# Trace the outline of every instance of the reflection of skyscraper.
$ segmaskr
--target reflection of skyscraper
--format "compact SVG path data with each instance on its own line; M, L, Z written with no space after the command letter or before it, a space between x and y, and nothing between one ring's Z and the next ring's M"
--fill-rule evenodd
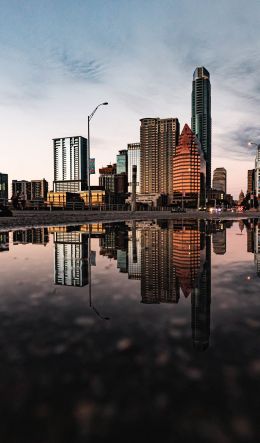
M13 243L16 244L29 244L29 243L33 244L42 245L47 246L45 245L49 242L49 238L48 229L46 228L30 228L32 229L18 230L14 231L13 234Z
M254 245L255 243L255 253L254 255L256 267L257 276L260 277L260 224L258 223L255 228L255 240Z
M55 279L54 277L55 284L70 286L84 286L88 284L88 234L82 233L78 231L73 232L54 232L55 258Z
M191 303L192 317L192 333L193 345L195 349L202 351L206 350L209 346L210 326L210 315L211 293L211 240L210 236L206 236L206 250L204 256L204 261L202 259L200 271L196 280L195 285L192 291ZM205 236L205 233L200 234ZM200 255L203 259L203 254Z
M253 225L247 223L247 252L252 253L254 253L255 246L254 245L255 238L254 225L252 224Z
M133 220L132 227L128 232L128 278L131 279L140 280L141 278L141 232L140 228L136 228L136 222L134 221Z
M9 232L0 232L0 252L7 251L9 251Z
M200 266L200 232L198 229L197 225L192 224L183 226L175 226L173 233L173 264L176 269L176 273L180 286L185 297L188 297L191 292Z
M213 249L214 253L220 255L224 255L226 252L226 230L223 226L222 229L218 230L212 234L213 245Z
M127 225L123 222L121 223L104 225L105 231L103 235L100 240L100 255L103 255L118 261L117 262L117 266L120 270L120 272L127 273L128 269L128 256L127 252L128 242Z
M171 227L167 226L165 227L160 227L156 225L148 227L144 227L141 231L141 295L143 303L177 303L179 299L179 288L177 284L176 272L173 263L173 255L172 251L173 243L172 238L173 232Z

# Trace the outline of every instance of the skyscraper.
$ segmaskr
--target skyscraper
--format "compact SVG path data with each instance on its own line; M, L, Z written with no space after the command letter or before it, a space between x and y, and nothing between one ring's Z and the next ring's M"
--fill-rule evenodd
M216 168L213 173L213 183L212 187L214 190L218 190L223 192L226 193L227 174L227 172L225 168L223 167L218 167L220 168Z
M185 201L189 202L189 205L196 206L199 204L205 204L205 181L206 165L200 142L186 123L180 136L180 137L173 163L173 192L174 200L177 201L185 197Z
M255 169L251 169L253 170L248 170L247 187L247 193L254 194L255 192Z
M88 186L87 161L87 139L80 136L73 137L57 138L53 139L54 157L54 192L78 192L87 190Z
M117 168L116 170L117 174L121 174L123 173L127 174L128 172L128 165L127 167L128 159L128 153L126 149L124 150L120 150L118 155L117 156Z
M258 145L257 148L255 163L255 194L258 199L260 198L260 145Z
M172 195L173 190L172 186L173 160L175 153L179 135L179 122L177 118L159 119L161 118L145 118L140 120L141 122L140 133L140 173L141 193L147 194L154 193Z
M210 75L205 67L199 67L195 69L193 76L192 91L192 112L191 125L193 133L199 138L206 162L206 188L208 191L211 187L211 129L212 125L211 118L211 92Z
M137 167L137 173L136 194L140 193L140 143L132 143L127 145L128 155L128 192L132 194L132 168L135 164Z

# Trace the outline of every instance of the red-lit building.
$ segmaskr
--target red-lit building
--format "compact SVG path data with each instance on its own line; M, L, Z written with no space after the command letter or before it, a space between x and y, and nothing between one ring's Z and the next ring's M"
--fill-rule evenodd
M186 123L179 138L179 143L176 149L176 154L173 159L173 199L174 203L184 202L185 206L195 207L205 205L206 173L206 164L203 152L200 143L188 125Z

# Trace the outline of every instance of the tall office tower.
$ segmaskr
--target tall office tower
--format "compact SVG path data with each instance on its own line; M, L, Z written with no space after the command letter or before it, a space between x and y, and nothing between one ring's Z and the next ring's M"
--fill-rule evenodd
M195 283L195 280L199 271L200 265L200 233L197 224L193 222L182 225L176 225L173 230L173 237L172 241L173 245L173 265L176 270L176 275L182 292L185 297L189 296Z
M255 169L251 169L253 170L248 170L247 179L247 193L252 194L256 193L255 192Z
M211 131L212 127L211 114L211 92L210 75L205 67L199 67L195 69L193 76L192 91L192 111L191 126L193 133L199 138L206 162L206 186L207 192L211 187Z
M87 139L80 136L73 137L57 138L53 139L54 157L54 192L78 192L87 190L88 186L87 161Z
M54 281L56 285L75 286L81 287L88 284L88 234L77 231L73 231L67 226L67 232L54 232L55 257L54 276Z
M42 199L47 200L48 187L48 183L44 178L41 180L32 180L31 183L31 199L33 200L41 198Z
M150 304L155 303L178 303L180 294L175 269L173 265L173 259L172 246L173 248L172 235L173 231L167 222L166 226L161 226L157 225L153 226L144 226L141 230L141 291L142 303Z
M0 173L0 203L7 204L8 200L8 174Z
M209 235L205 235L205 233L201 233L201 235L205 236L205 248L201 253L201 262L200 271L195 282L195 286L192 291L191 301L192 321L192 339L194 348L199 351L204 351L209 347L210 327L210 316L211 294L211 239Z
M132 167L135 165L137 168L137 175L136 182L137 180L136 187L136 193L139 194L140 192L140 143L132 143L127 145L128 157L128 193L132 193Z
M31 198L31 182L24 180L12 180L12 196L20 195L24 197L25 200L30 200Z
M255 194L258 199L260 198L260 145L258 145L256 154L255 165Z
M214 190L218 190L223 192L226 194L227 173L226 169L223 167L219 167L221 168L216 168L213 173L213 183L212 187Z
M148 194L152 193L172 195L173 159L178 141L179 135L179 122L177 118L162 119L158 118L145 118L140 120L141 122L140 133L140 175L141 193Z
M173 163L173 192L174 198L179 199L185 196L185 200L193 201L197 204L205 204L205 184L206 164L200 143L187 124L185 124L180 137Z
M120 150L118 155L117 156L117 174L125 173L126 175L128 172L128 152L125 148L125 150Z

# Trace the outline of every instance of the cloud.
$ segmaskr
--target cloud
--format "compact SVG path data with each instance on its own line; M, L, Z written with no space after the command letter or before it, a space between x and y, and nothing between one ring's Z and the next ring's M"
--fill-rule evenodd
M248 146L248 141L253 141L260 144L259 126L251 125L253 126L242 126L237 129L230 131L218 136L220 141L224 142L225 149L223 149L223 153L225 153L225 157L231 158L242 161L252 159L255 157L255 146Z
M83 56L77 58L77 57L72 56L67 52L63 52L59 55L57 55L57 61L56 59L57 64L61 66L65 74L71 75L74 79L85 80L93 82L100 82L104 75L105 69L105 65L99 61L93 58L88 59Z

